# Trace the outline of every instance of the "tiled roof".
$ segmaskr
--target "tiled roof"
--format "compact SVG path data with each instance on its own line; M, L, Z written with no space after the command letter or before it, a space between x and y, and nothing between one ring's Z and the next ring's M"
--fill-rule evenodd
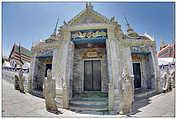
M20 52L26 55L31 57L32 56L30 51L25 48L21 46L20 47ZM16 45L15 51L19 53L19 46Z

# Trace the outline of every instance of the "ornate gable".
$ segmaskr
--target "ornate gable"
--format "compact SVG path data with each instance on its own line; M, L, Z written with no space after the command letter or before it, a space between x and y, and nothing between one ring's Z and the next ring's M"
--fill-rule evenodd
M78 19L79 20L76 20L75 24L82 24L95 23L103 23L105 22L101 19L97 17L90 13L88 13L86 14Z
M85 10L84 10L77 15L70 21L68 23L71 25L85 24L92 23L109 23L109 19L108 19L104 16L103 16L97 12L93 10L93 6L91 6L87 5Z

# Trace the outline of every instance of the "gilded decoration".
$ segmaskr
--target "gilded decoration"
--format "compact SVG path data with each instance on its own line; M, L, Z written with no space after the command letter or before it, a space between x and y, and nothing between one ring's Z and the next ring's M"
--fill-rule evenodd
M72 31L71 34L71 40L76 44L91 43L106 42L104 41L108 38L107 35L107 29L88 29L90 30L86 30Z
M51 49L46 49L42 50L43 49L39 50L38 55L39 56L48 55L52 55L53 54L53 50Z
M49 39L45 40L46 43L50 43L54 41L57 41L53 39Z
M142 57L140 55L136 54L132 54L132 60L135 61L141 61L142 59Z
M89 48L87 52L80 55L81 57L86 58L94 58L101 57L105 54L98 52L97 52L95 48Z
M131 48L130 46L131 52L142 52L143 53L150 52L150 48L146 46L132 46Z
M105 36L107 36L107 32L98 30L94 31L90 31L86 32L79 31L74 33L72 33L72 39L74 39L78 37L82 39L83 38L91 38L91 37L95 38L101 36L107 37Z
M52 64L52 58L46 58L44 59L40 59L40 61L44 62L46 64Z

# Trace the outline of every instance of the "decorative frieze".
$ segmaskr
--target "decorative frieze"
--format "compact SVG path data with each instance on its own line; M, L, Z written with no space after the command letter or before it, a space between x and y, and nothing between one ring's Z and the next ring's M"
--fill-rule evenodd
M155 41L143 40L135 40L137 39L132 40L128 40L124 39L125 40L121 40L121 44L127 46L147 46L151 47L156 48L156 45Z
M82 54L80 54L81 57L86 58L98 58L103 56L105 54L101 52L99 52L94 48L89 48L88 51Z

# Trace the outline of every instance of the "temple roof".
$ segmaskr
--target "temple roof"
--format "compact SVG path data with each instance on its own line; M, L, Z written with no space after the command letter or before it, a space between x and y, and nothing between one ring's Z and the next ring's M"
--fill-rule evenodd
M23 55L24 54L30 57L32 56L30 50L27 49L21 46L20 45L20 49L18 45L14 44L14 45L11 52L9 57L11 57L12 53L15 52L19 53L20 51Z
M60 32L57 34L56 33L58 21L57 19L57 23L53 33L51 34L49 38L43 41L40 41L39 43L35 43L34 47L35 46L36 46L43 42L48 43L58 40L63 35L62 32L62 28L69 25L70 26L84 24L100 23L103 24L115 24L120 26L119 29L121 32L121 25L117 22L115 21L115 17L113 17L109 19L106 17L97 12L93 9L93 5L89 2L86 3L86 8L83 10L69 21L67 24L64 20L64 23L60 28L58 31ZM124 39L130 39L145 40L149 40L153 41L152 38L144 34L143 35L141 34L136 33L133 28L132 29L130 25L127 20L125 16L125 18L127 25L127 33L124 33L123 38Z
M9 56L9 60L14 59L15 59L16 63L21 65L21 64L26 62L30 62L32 56L31 51L21 46L14 44L14 45Z

